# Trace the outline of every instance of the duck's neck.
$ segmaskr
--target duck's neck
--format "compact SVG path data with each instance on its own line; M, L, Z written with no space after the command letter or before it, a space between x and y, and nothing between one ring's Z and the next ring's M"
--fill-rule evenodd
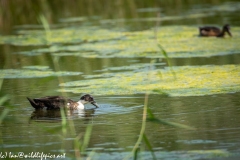
M228 29L224 27L223 26L221 33L217 36L220 37L224 37L226 32L230 35Z
M76 103L78 103L77 109L79 110L83 110L84 108L84 102L80 100Z
M216 37L224 37L226 31L224 30L220 31L222 32Z

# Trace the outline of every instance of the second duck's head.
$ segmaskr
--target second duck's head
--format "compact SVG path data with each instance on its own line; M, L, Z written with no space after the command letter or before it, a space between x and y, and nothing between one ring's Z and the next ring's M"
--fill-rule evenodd
M230 31L230 25L229 24L225 24L223 27L223 31L222 29L223 32L227 32L229 36L233 36L232 35Z
M84 104L90 103L98 108L99 107L97 103L95 101L93 97L89 94L87 94L83 95L80 99L81 103Z

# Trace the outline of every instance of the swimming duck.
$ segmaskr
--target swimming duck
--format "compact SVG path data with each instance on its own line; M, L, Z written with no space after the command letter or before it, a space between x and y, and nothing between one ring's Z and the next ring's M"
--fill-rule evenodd
M223 26L222 30L216 27L212 26L199 27L199 35L202 36L208 37L211 36L220 37L224 37L226 32L227 32L229 36L233 36L232 35L230 32L230 26L227 24Z
M96 102L95 102L93 97L89 94L86 94L82 96L79 101L76 102L70 99L65 98L60 96L48 96L40 98L37 98L31 99L27 97L27 98L32 106L37 110L39 109L43 109L45 107L49 110L60 109L61 107L65 107L66 109L73 110L84 110L84 104L90 103L98 108L99 107Z

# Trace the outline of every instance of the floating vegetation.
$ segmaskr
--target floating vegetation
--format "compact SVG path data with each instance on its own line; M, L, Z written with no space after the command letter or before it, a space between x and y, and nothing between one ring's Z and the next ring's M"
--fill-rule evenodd
M208 158L212 158L221 157L229 157L232 155L227 151L223 150L219 150L215 149L217 150L196 150L188 151L189 154L192 154L205 155L205 156L208 155L207 159Z
M65 44L76 44L87 42L103 41L106 40L115 39L121 37L121 33L119 32L114 32L104 29L102 29L98 27L71 27L73 28L55 29L51 30L51 36L46 39L46 35L44 30L22 30L18 31L18 35L4 36L0 36L0 44L9 44L19 46L40 46L44 45ZM50 44L48 43L51 42Z
M0 70L0 78L12 79L15 78L39 78L53 76L71 76L83 74L81 72L77 72L59 71L55 72L50 70L47 66L26 66L22 68L24 69L4 69Z
M34 66L26 66L22 67L23 69L36 70L50 70L49 66L41 66L38 65Z
M157 66L163 66L167 64L164 63L135 63L135 64L127 66L113 67L109 67L101 70L97 70L97 72L115 71L119 71L132 70L143 70L150 69Z
M18 31L22 35L12 36L0 36L0 44L9 44L21 46L38 45L48 45L48 47L40 47L40 48L27 51L18 52L18 54L31 55L38 55L44 53L50 53L56 56L79 56L91 58L96 57L104 58L107 57L148 57L153 58L155 57L164 58L163 54L158 52L159 48L154 37L154 33L151 29L143 31L131 32L121 32L108 30L97 27L71 27L73 28L57 29L51 30L51 36L46 39L45 32L40 30L30 31ZM228 37L224 38L206 38L198 37L198 26L168 26L166 27L161 27L157 35L158 42L165 48L168 54L168 57L206 57L231 54L238 54L240 50L240 45L237 44L240 40L240 27L233 27L231 31L233 35L232 39Z
M164 69L154 69L129 71L129 72L106 73L100 74L96 76L88 76L88 78L98 78L96 79L90 79L77 81L67 82L59 85L65 88L59 89L59 91L62 92L85 93L91 91L92 94L107 95L120 95L133 94L144 93L149 92L157 94L166 94L170 96L190 96L209 95L214 94L225 93L240 92L240 65L224 65L220 66L210 65L204 66L192 66L172 67L176 74L176 80L168 66Z

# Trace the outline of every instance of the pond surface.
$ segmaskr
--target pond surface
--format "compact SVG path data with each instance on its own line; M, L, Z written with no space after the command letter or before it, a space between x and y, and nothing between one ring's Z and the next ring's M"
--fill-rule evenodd
M144 136L134 157L141 159L192 159L239 158L240 148L240 61L240 25L239 16L240 2L236 1L221 0L208 2L201 1L189 2L161 2L162 8L160 4L129 2L125 7L123 1L118 1L119 10L113 10L111 6L105 11L100 12L97 6L89 8L90 4L84 1L76 1L84 3L89 7L82 12L71 9L70 3L64 6L56 6L56 11L64 9L64 13L52 15L52 24L45 23L47 18L42 15L38 17L41 24L36 25L34 19L28 23L20 22L12 25L11 35L0 35L0 77L1 101L5 95L10 99L0 106L0 158L20 158L18 154L22 152L30 159L41 159L37 157L31 157L31 153L43 153L50 159L64 158L69 159L81 158L104 159L134 159L133 150L139 138ZM49 111L35 112L25 97L35 98L50 95L61 95L69 97L74 100L78 100L84 93L91 93L100 107L95 110L90 104L86 104L87 110L77 113L66 113L66 117L59 111L53 112ZM209 24L221 27L225 23L231 24L233 37L217 38L204 38L198 37L198 26ZM149 110L147 118L151 117L151 112L158 121L143 120L146 114L146 105ZM160 10L160 17L156 16ZM161 44L162 48L156 44Z

